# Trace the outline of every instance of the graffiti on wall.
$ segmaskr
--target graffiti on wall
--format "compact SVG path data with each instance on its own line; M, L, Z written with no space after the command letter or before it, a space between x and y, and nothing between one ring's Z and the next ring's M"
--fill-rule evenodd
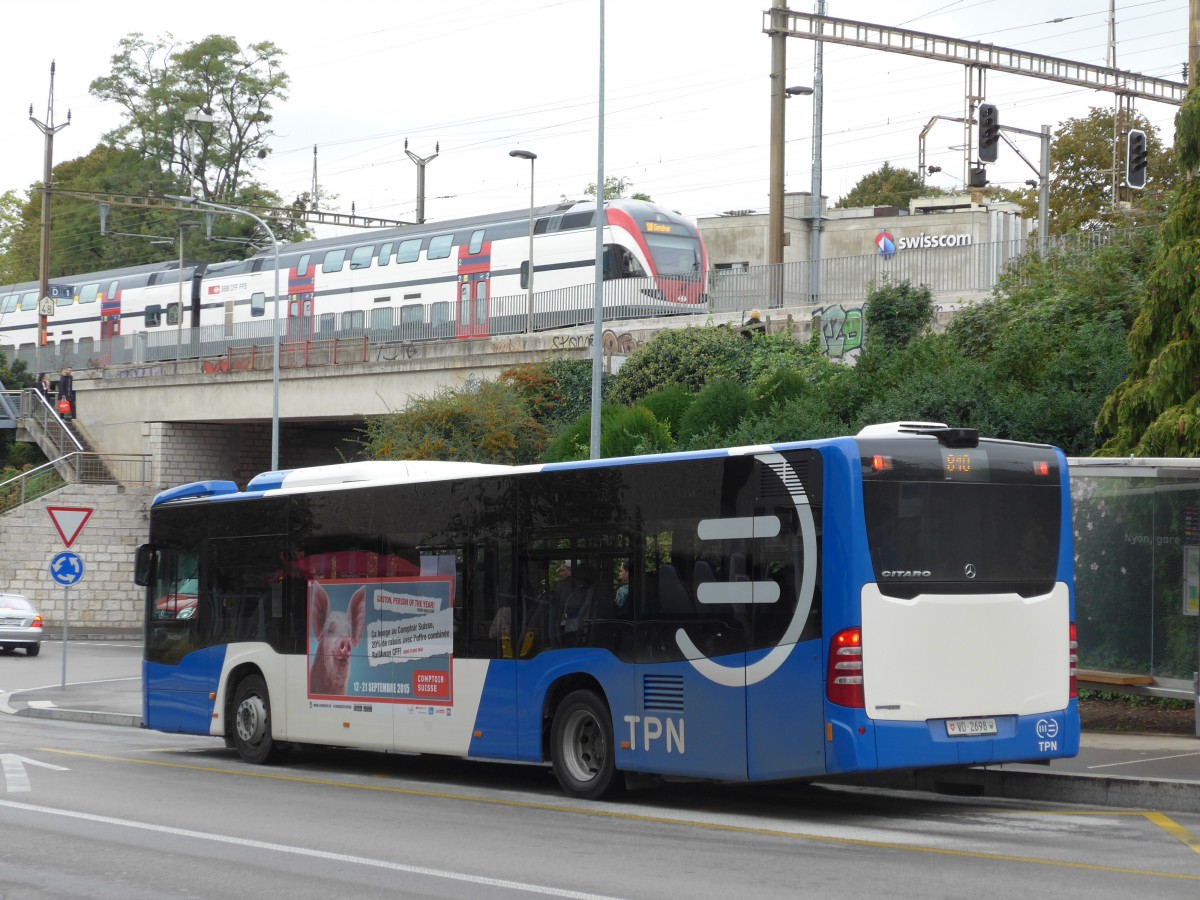
M846 310L841 304L814 310L813 325L819 329L819 340L822 351L831 358L843 358L851 354L855 354L862 349L864 328L863 310L861 306Z

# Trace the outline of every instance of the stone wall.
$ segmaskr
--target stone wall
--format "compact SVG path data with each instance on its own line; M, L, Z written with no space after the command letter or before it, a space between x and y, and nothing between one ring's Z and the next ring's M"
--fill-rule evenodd
M62 628L65 591L69 609L68 629L72 633L142 629L143 592L133 581L136 547L148 539L148 510L154 491L106 485L70 485L0 517L0 589L26 595L39 609L48 628ZM95 510L70 548L84 560L84 578L67 590L50 578L49 565L54 556L67 549L46 510L47 506L88 507Z

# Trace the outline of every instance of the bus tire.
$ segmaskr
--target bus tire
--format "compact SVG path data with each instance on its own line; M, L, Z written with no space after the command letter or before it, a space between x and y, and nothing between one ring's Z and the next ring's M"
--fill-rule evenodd
M254 674L246 677L239 682L234 696L232 730L233 741L238 754L246 762L254 765L271 763L279 757L281 749L272 738L269 693L265 682L260 675Z
M578 690L569 694L559 706L554 716L552 728L551 751L553 771L564 793L574 798L592 800L605 796L616 787L615 752L611 715L607 706L597 694L589 690Z

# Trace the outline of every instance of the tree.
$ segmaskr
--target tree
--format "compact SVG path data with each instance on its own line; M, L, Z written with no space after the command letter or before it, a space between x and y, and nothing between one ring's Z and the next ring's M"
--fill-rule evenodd
M1157 261L1147 282L1142 307L1128 338L1130 376L1114 390L1101 411L1097 427L1106 440L1102 452L1109 455L1176 456L1192 457L1200 454L1200 357L1196 352L1196 322L1200 320L1200 179L1191 176L1179 187L1162 226ZM1190 89L1176 117L1175 152L1181 166L1191 173L1200 161L1200 89Z
M152 41L134 32L121 40L119 52L112 57L112 73L92 80L89 91L99 99L115 101L127 110L124 122L104 137L107 142L136 150L142 157L160 161L179 181L198 184L202 198L226 203L237 197L256 162L268 156L273 103L286 98L289 78L280 66L283 51L267 40L240 47L232 36L211 35L195 43L176 44L169 34ZM212 118L212 122L188 122L185 117L194 110Z
M938 188L925 185L917 172L909 169L891 167L890 162L885 162L881 168L863 176L849 193L833 204L837 208L850 208L880 206L908 207L910 200L923 196L930 197L944 195L944 191Z
M1049 198L1050 231L1057 234L1127 225L1154 223L1163 215L1171 192L1179 179L1179 171L1171 152L1162 145L1157 131L1144 116L1135 114L1126 118L1124 129L1138 128L1146 132L1149 156L1148 179L1145 189L1140 191L1122 189L1120 198L1132 204L1128 209L1114 207L1112 195L1113 139L1113 113L1112 109L1092 108L1086 117L1067 119L1055 132L1052 146ZM1125 162L1123 140L1117 158L1119 180L1123 180Z
M605 183L604 200L608 200L624 198L627 192L634 184L629 178L613 176L605 176ZM597 191L595 182L590 182L584 192L586 196L595 198ZM652 197L642 192L630 193L630 199L651 201Z
M499 381L468 385L461 389L444 389L432 395L413 397L403 411L367 420L363 445L365 455L373 459L425 459L512 464L529 463L537 460L547 444L546 432L533 418L517 390Z

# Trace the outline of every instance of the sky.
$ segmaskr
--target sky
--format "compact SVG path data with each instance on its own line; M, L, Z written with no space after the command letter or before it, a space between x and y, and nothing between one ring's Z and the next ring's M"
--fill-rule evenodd
M24 191L43 177L44 139L28 115L47 123L51 61L55 62L53 123L72 122L54 137L55 163L88 154L121 119L120 107L90 96L88 83L107 72L121 39L132 32L190 43L219 32L246 44L269 39L282 49L291 90L274 110L272 152L255 175L286 199L312 189L314 163L327 208L388 219L415 220L417 169L403 148L433 160L427 164L425 214L428 221L529 207L531 163L508 156L511 149L533 150L535 203L581 198L597 176L601 0L462 0L455 4L360 0L344 8L208 0L200 5L138 0L52 0L52 17L41 7L12 4L4 12L8 40L0 62L0 191ZM765 0L604 0L604 171L691 219L768 206L771 41L763 31ZM825 43L822 189L831 204L882 163L917 169L919 133L934 116L963 116L965 79L963 66ZM1108 0L827 0L825 14L1105 65L1108 48ZM1188 41L1188 0L1116 0L1117 67L1180 82ZM989 73L986 100L999 106L1001 123L1034 131L1112 104L1111 94L1021 76ZM785 190L808 191L812 184L813 98L798 95L787 101ZM950 191L962 187L962 125L939 120L928 134L926 163L943 167L928 183ZM787 86L813 84L815 46L808 40L787 40ZM1019 188L1036 173L1004 144L989 170L990 183ZM1176 107L1140 99L1136 106L1170 143ZM1039 140L1015 137L1026 158L1038 164ZM792 11L814 12L815 0L790 0Z

